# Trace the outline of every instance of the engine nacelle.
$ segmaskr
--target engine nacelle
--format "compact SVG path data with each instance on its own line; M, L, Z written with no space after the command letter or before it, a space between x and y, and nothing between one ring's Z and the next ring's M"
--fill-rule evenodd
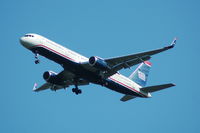
M110 68L106 62L101 58L99 57L93 56L89 58L89 64L92 66L104 71L107 70L111 69Z
M57 84L58 82L57 73L56 73L52 71L47 71L45 72L44 72L43 76L44 80L45 80L50 83Z

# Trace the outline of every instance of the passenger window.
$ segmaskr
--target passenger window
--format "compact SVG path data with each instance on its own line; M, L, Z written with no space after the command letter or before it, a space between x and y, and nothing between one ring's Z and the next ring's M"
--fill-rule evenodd
M34 35L26 35L23 37L34 37Z

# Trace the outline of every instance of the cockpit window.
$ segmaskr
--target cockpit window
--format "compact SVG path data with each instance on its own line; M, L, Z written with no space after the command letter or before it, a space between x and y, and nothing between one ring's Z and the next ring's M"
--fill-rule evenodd
M32 35L26 35L23 37L35 37Z

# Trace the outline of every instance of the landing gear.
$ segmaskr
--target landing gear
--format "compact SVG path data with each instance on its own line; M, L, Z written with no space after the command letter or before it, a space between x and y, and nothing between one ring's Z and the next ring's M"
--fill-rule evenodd
M35 60L35 64L39 64L40 62L40 60Z
M71 91L77 95L82 93L82 90L77 88L79 87L76 85L75 84L75 88L71 89L73 90Z
M40 60L38 58L39 54L37 53L35 53L35 57L36 61L35 59L35 64L39 64L40 62Z

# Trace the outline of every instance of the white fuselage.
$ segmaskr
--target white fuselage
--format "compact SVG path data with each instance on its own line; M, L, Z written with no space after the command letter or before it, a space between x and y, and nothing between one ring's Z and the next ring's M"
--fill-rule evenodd
M23 46L30 50L34 48L41 47L42 47L49 50L50 51L63 57L72 62L77 63L83 63L88 62L89 58L86 57L79 54L52 41L40 35L36 34L28 34L20 38L20 41ZM118 73L117 73L107 78L117 84L121 85L130 90L133 91L142 97L150 97L150 94L146 93L140 91L141 86L140 86L128 78Z

